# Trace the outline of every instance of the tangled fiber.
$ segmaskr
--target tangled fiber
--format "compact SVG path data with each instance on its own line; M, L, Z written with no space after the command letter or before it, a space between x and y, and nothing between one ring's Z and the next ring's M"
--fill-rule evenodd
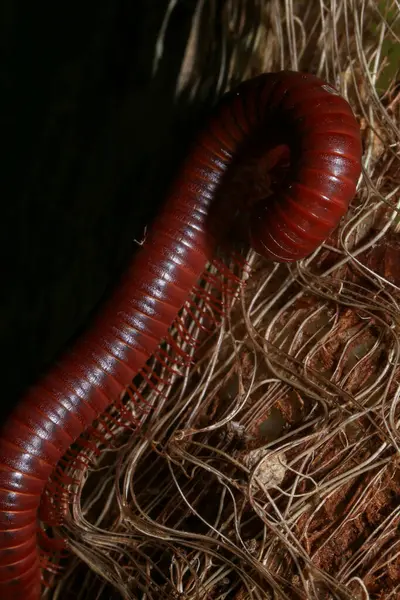
M171 332L189 355L197 354L194 364L182 365L170 354L169 365L159 366L157 385L141 382L138 393L143 405L132 404L139 426L133 434L117 420L105 435L97 453L81 449L82 468L74 462L64 471L73 481L61 534L67 537L71 553L45 596L54 599L117 598L146 600L301 599L400 599L400 472L399 468L400 370L400 263L399 259L400 121L400 6L397 0L288 0L198 1L181 71L176 83L176 95L196 96L203 89L204 37L218 4L224 31L223 41L210 38L207 57L219 43L217 96L238 81L262 72L289 69L310 71L332 82L350 102L361 123L364 147L363 172L356 197L337 231L310 257L292 266L270 263L249 252L245 271L231 264L242 280L233 296L220 286L223 314L214 315L213 306L199 307L198 320L182 315L197 346L181 340L179 330ZM153 68L156 73L171 19L182 0L171 0L155 47ZM220 322L211 337L202 335L202 326L211 319Z

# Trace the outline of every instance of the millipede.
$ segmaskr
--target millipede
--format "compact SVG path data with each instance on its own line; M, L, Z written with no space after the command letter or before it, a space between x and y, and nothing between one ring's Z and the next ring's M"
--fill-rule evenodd
M138 248L121 280L84 333L25 394L2 426L0 436L0 597L6 600L39 600L42 591L41 542L43 518L39 510L46 485L61 459L76 441L128 388L160 346L215 252L220 240L231 226L231 215L249 213L239 228L257 253L275 262L293 262L309 256L335 229L354 196L361 171L362 148L359 125L349 104L331 85L308 73L284 71L263 74L245 82L223 96L195 141L169 193L166 203L148 230L144 243ZM269 182L270 192L255 198L245 193L240 206L228 206L230 195L224 192L220 206L221 188L235 178L234 171L249 151L256 157Z

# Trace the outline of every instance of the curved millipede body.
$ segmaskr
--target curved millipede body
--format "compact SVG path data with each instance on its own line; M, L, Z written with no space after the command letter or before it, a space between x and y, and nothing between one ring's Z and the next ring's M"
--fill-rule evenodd
M200 276L227 224L217 209L212 223L213 203L234 162L256 138L265 164L273 164L274 144L284 149L287 160L285 175L268 198L251 204L251 214L246 225L250 242L256 251L275 261L286 262L295 261L310 254L335 228L354 195L361 168L361 145L359 127L350 107L330 86L312 75L295 72L281 72L262 75L243 84L225 96L194 145L170 193L164 208L155 221L118 287L85 334L22 399L2 428L0 436L0 598L7 600L38 600L41 592L41 577L37 541L39 504L47 481L61 457L78 437L124 390L158 347Z

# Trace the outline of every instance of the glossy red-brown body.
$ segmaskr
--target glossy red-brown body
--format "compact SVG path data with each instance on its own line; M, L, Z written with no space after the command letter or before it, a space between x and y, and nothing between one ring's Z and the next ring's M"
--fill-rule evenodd
M282 141L290 150L290 166L287 172L288 179L280 184L278 193L268 198L265 204L256 203L249 221L249 238L256 251L276 261L290 262L309 255L335 228L354 195L361 168L361 147L359 127L350 107L332 88L312 75L289 72L262 75L242 85L224 98L195 144L171 192L163 210L156 220L120 284L90 328L82 337L26 395L2 428L0 436L0 597L5 600L39 600L41 584L37 542L38 510L42 493L49 477L63 454L78 437L125 389L159 345L211 257L218 239L218 231L225 229L225 221L209 223L213 201L233 162L256 132L264 136L268 148L268 132L281 123L286 133Z

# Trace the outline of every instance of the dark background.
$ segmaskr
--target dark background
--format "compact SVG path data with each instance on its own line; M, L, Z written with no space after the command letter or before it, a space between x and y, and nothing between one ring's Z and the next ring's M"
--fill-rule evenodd
M1 70L3 107L3 194L1 226L2 266L0 327L1 345L1 381L0 420L4 419L27 385L33 382L54 359L67 342L76 336L119 273L135 248L134 238L141 239L145 225L150 222L166 195L169 183L176 173L188 143L216 96L216 82L220 57L211 40L221 40L221 16L218 10L210 17L205 10L202 85L194 103L183 97L177 102L174 97L176 82L183 58L196 5L195 1L178 2L167 31L164 53L155 77L152 72L155 45L168 3L164 0L104 0L100 2L15 2L5 0L0 21L3 66Z

